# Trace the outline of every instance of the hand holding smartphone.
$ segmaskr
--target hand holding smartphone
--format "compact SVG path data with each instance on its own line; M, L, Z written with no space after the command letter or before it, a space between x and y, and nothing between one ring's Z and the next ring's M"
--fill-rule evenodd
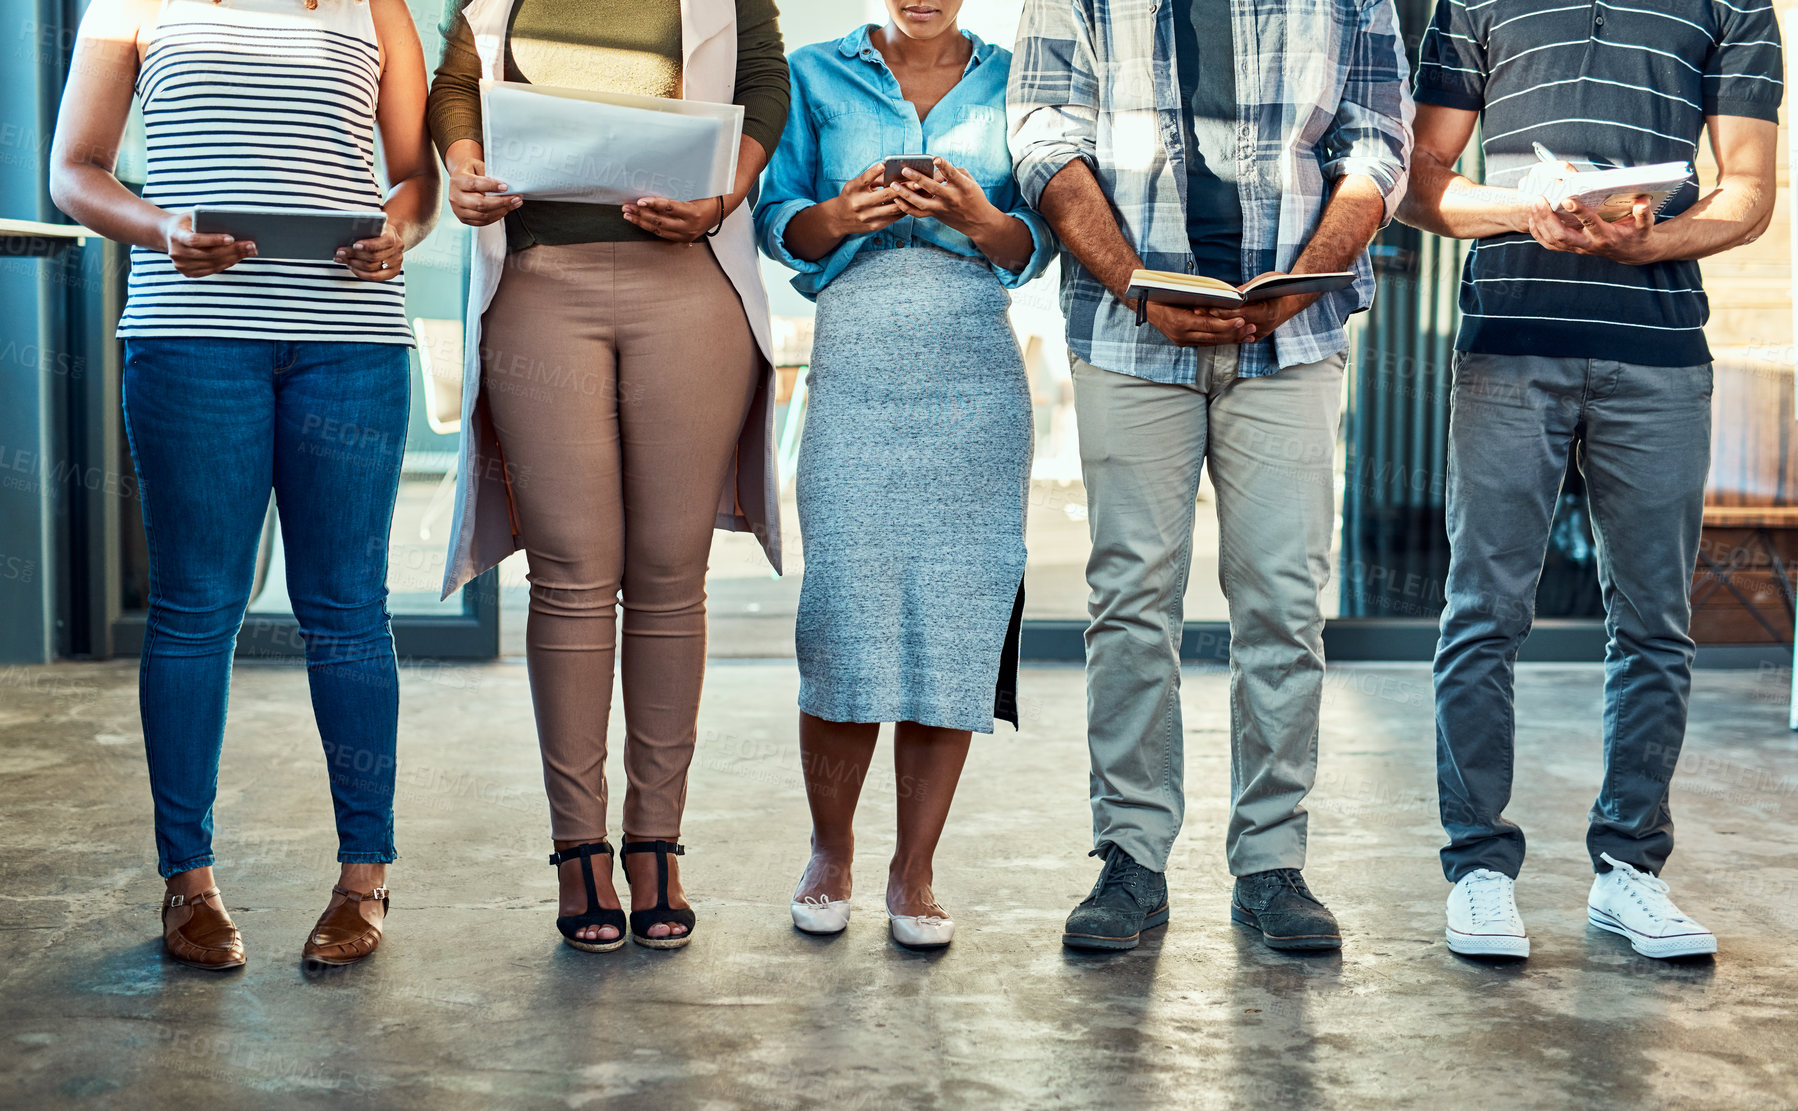
M932 179L937 177L934 157L927 155L893 155L884 157L884 185L890 185L904 180L903 171L909 169Z

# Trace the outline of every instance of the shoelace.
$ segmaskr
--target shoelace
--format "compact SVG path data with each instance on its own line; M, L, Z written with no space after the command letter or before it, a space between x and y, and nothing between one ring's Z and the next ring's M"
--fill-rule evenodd
M1509 894L1510 878L1486 869L1468 876L1467 892L1470 902L1470 913L1474 924L1479 925L1495 921L1510 921L1511 909Z
M1669 885L1658 877L1645 873L1626 863L1617 860L1606 853L1601 853L1601 859L1610 864L1619 884L1650 917L1670 923L1697 925L1694 921L1682 913L1669 897Z
M848 900L833 900L825 896L818 895L814 896L805 896L795 901L807 906L826 907L836 902L845 902Z
M1124 868L1116 867L1120 859L1130 859L1124 851L1110 845L1108 849L1094 849L1087 855L1101 857L1104 863L1089 899L1097 899L1110 889L1114 887L1130 892L1129 876Z
M1301 872L1297 869L1286 869L1272 870L1272 876L1287 886L1300 897L1312 903L1322 906L1321 902L1310 892Z

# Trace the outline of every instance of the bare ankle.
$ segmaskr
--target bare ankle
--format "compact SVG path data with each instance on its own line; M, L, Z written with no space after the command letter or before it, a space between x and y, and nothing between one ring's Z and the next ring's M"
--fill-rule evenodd
M208 865L177 873L164 879L167 893L189 896L194 895L215 886L213 868Z
M356 892L365 892L385 885L387 870L386 863L345 862L340 865L339 884L348 890Z

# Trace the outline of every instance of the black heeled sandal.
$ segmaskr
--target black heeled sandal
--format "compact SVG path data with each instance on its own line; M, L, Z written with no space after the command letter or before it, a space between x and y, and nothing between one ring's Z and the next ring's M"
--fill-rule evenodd
M550 854L549 861L554 867L579 859L587 900L587 911L581 914L557 916L556 926L566 944L581 951L600 953L617 950L625 944L625 913L621 908L600 908L591 861L592 855L605 855L608 859L608 876L614 851L608 841L602 840L582 844ZM586 940L577 936L577 932L585 927L613 927L618 935L611 939Z
M653 840L634 842L626 841L623 846L625 875L630 882L629 856L636 853L653 853L657 856L658 878L658 902L655 907L644 910L633 909L629 915L632 939L642 946L659 949L674 949L684 947L690 942L696 922L695 913L690 909L677 909L669 906L667 856L684 856L684 847L676 842ZM685 932L679 935L658 938L648 936L647 931L657 924L685 926Z

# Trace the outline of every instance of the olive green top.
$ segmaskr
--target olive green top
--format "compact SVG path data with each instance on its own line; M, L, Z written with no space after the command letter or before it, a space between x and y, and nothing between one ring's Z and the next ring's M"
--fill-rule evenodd
M681 88L682 30L679 0L517 0L508 27L504 72L507 80L590 90L678 98ZM782 134L789 105L788 73L774 0L737 0L738 54L734 103L745 108L743 132L772 154ZM429 128L440 153L460 139L481 140L480 63L469 24L460 14L469 0L446 0L443 53L428 99ZM625 221L619 206L574 202L527 201L506 217L509 249L515 251L531 245L652 240L657 237Z

